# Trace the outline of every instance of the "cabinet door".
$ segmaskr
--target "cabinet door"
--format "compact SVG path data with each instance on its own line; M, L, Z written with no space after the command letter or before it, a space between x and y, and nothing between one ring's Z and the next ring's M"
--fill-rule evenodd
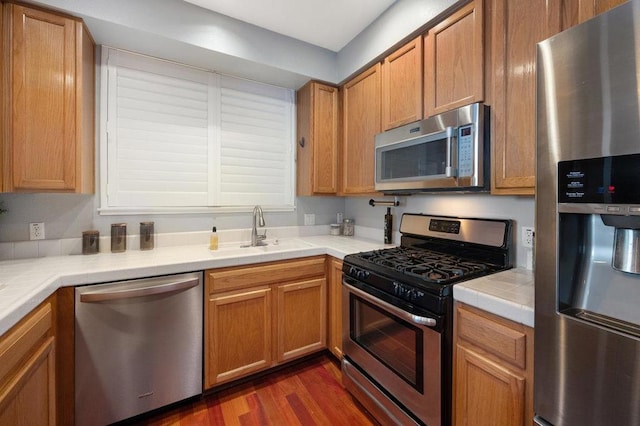
M484 89L483 14L483 0L474 0L428 31L425 40L425 91L424 95L425 109L425 115L430 116L472 103L482 101L484 97Z
M93 43L81 22L64 16L15 4L8 4L4 6L6 31L10 51L7 83L9 104L5 118L8 129L6 133L5 188L11 190L78 192L93 192L93 68Z
M423 53L422 37L418 37L405 45L385 58L382 67L382 129L386 130L421 119L422 115L422 86L423 82L422 59Z
M279 363L326 348L326 281L323 277L308 281L277 285L276 319L277 361Z
M578 23L581 23L624 3L629 0L579 0L579 8Z
M329 263L328 278L328 343L329 349L338 359L342 359L342 261L330 257Z
M55 386L55 363L54 346L55 339L52 334L53 320L52 308L50 303L45 303L0 340L0 425L56 425Z
M338 184L338 88L314 82L310 82L297 92L297 126L298 130L297 163L297 195L302 196L308 196L318 194L336 194Z
M381 84L380 73L381 65L378 63L344 85L343 94L343 127L342 192L346 195L371 193L375 191L374 184L375 180L374 165L374 137L381 129L380 101L381 97Z
M562 31L583 22L609 10L626 2L628 0L557 0L558 13L552 17L558 21L555 25L558 29L558 31Z
M456 376L454 385L455 399L455 425L494 426L513 426L531 424L531 418L526 423L524 418L525 402L525 378L463 346L457 345Z
M272 327L271 292L270 288L260 288L253 290L240 292L224 293L212 296L209 300L205 315L205 388L209 388L217 384L231 380L270 367L272 363L271 349L272 345Z
M492 36L493 72L492 137L493 149L492 168L493 172L492 193L499 194L515 194L530 195L534 193L535 180L536 104L536 44L552 35L549 18L553 8L552 2L544 0L492 0Z

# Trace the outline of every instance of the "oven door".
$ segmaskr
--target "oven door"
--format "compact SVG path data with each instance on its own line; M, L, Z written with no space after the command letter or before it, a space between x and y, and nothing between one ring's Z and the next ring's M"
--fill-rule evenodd
M386 413L387 418L397 422L399 415L392 415L395 408L403 406L422 422L432 426L441 424L442 406L442 379L441 366L443 318L420 311L409 312L393 305L391 296L385 301L378 295L369 294L378 291L348 277L343 278L343 349L345 357L343 364L343 378L348 389L355 384L359 391L356 397L360 397L364 394ZM365 401L364 406L370 405L371 401ZM406 419L402 419L401 423L406 423Z

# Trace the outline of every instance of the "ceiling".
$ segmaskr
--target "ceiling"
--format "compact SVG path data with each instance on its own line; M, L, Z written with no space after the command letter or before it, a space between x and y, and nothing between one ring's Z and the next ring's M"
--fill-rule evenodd
M397 0L183 0L185 1L233 18L321 47L338 52Z

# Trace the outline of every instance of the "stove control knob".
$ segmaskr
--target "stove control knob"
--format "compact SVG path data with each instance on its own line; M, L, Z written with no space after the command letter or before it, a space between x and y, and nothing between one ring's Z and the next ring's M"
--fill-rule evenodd
M357 269L355 267L351 266L350 265L348 272L349 275L351 276L355 276L356 274Z
M358 270L356 274L357 278L361 280L365 279L365 271L359 270Z

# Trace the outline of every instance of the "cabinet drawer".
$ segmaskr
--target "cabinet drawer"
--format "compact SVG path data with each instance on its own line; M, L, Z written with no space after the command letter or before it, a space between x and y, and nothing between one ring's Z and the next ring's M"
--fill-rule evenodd
M206 287L209 294L236 289L265 285L318 276L324 276L325 272L325 261L324 256L320 256L298 260L284 261L235 267L208 270L205 275Z
M517 330L509 326L507 321L484 313L482 315L464 306L458 305L457 313L456 317L458 338L465 340L507 362L517 367L524 369L526 368L526 354L527 336L524 331ZM519 327L515 323L514 327Z
M52 328L53 320L51 303L47 302L37 309L0 339L0 383L4 383L9 373L23 361L45 337L49 336Z

